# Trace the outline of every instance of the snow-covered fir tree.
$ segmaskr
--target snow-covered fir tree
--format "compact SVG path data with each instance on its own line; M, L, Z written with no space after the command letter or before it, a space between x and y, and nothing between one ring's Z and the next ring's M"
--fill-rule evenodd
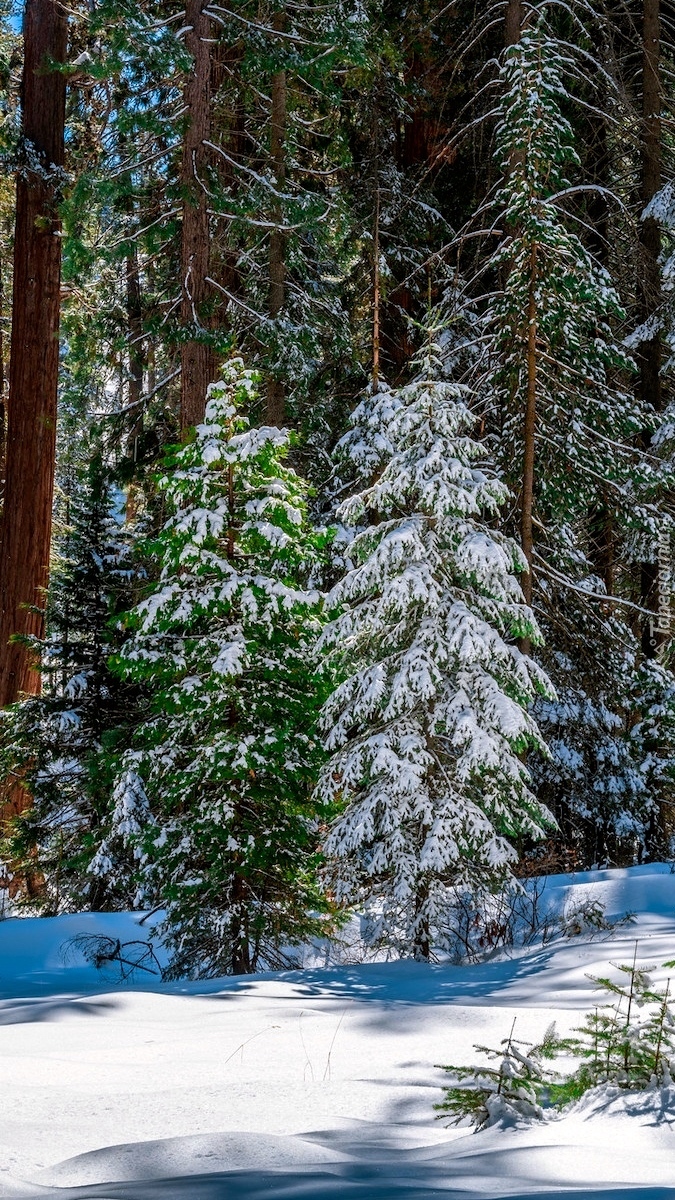
M381 430L382 443L391 448L379 478L340 506L339 519L360 527L350 547L353 566L331 591L328 604L340 611L322 633L321 644L344 677L322 710L329 758L317 791L325 802L345 806L326 836L327 879L339 902L363 904L371 911L373 941L397 945L422 960L443 940L444 915L455 886L468 884L477 893L507 879L517 855L512 839L541 837L551 818L531 792L522 753L530 746L544 747L528 708L537 693L550 693L546 675L517 646L519 637L538 641L538 626L516 580L524 559L516 544L489 526L507 496L507 487L484 466L485 449L471 437L475 423L463 388L445 379L431 317L429 339L417 362L416 379L396 393L373 391L371 409L364 398L356 411L359 424ZM359 441L352 435L349 445L360 461Z
M16 823L4 852L20 872L41 882L27 893L39 910L53 913L85 907L98 909L128 907L134 896L133 857L120 844L104 877L91 868L110 832L111 751L128 741L133 724L141 719L142 698L136 685L123 682L109 670L108 657L120 646L121 634L112 624L114 615L129 604L135 572L131 534L122 527L119 511L119 493L97 443L89 447L90 462L72 482L48 598L48 635L33 647L42 675L42 695L28 697L0 714L0 768L6 786L14 780L31 799Z
M571 174L579 165L572 126L562 110L573 101L566 83L575 66L560 42L549 35L543 16L508 50L500 74L501 98L496 136L496 161L503 175L494 200L503 236L489 264L505 281L492 303L494 369L490 381L500 413L501 451L507 477L520 489L528 438L535 436L533 513L540 531L535 551L544 561L568 545L576 523L586 523L593 508L609 508L625 521L638 519L635 484L636 472L650 470L640 459L636 439L651 420L621 381L631 380L635 368L616 329L626 315L608 272L587 249L566 210L577 185Z
M288 961L283 949L299 943L320 925L321 900L315 882L317 807L310 797L320 749L315 727L323 683L312 654L320 623L320 594L307 586L318 556L318 540L307 523L304 483L283 461L290 445L290 433L273 427L251 428L243 413L255 400L255 376L236 358L224 365L222 382L211 386L204 423L197 427L195 440L176 451L161 482L170 515L154 546L161 573L150 594L127 618L133 634L118 662L124 677L143 682L152 694L151 711L134 748L121 763L117 794L122 822L127 802L136 815L141 804L148 807L143 834L131 833L131 841L143 847L141 886L147 896L166 907L164 930L175 975L203 976L246 972Z
M560 621L550 634L555 649L549 649L547 661L556 684L556 699L538 699L533 709L551 755L544 759L535 756L530 763L537 793L555 813L569 860L580 865L607 864L632 860L645 844L653 812L654 773L647 769L646 729L639 720L644 703L642 696L648 681L640 681L640 646L621 619L595 612L593 604L556 590L557 605L566 608L567 622ZM569 641L566 635L573 618L575 630L583 635L582 645Z
M575 195L585 188L569 115L575 105L569 82L580 74L568 46L553 36L544 5L540 16L507 51L500 74L501 97L495 150L502 177L495 200L502 237L489 265L503 283L490 305L494 364L488 382L495 404L489 427L499 431L499 458L507 481L520 500L520 539L530 566L523 584L538 611L546 645L543 661L559 692L559 701L545 702L534 709L554 753L536 764L537 787L588 863L643 835L651 799L645 790L638 747L629 736L633 692L640 658L629 621L632 609L607 603L607 595L631 593L631 581L617 571L617 562L642 561L645 543L657 541L661 521L653 497L662 474L655 459L642 453L641 443L655 419L634 396L632 382L635 368L619 332L626 315L607 268L595 258L583 240L584 227L571 214Z

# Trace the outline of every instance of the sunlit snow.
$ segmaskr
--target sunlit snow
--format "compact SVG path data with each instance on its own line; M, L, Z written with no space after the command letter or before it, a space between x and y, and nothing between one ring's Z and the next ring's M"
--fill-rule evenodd
M73 1200L227 1200L232 1197L302 1200L525 1196L551 1200L566 1191L598 1200L662 1200L675 1196L675 1099L671 1090L609 1094L542 1122L475 1134L465 1129L446 1129L433 1115L444 1077L436 1063L475 1061L473 1045L506 1037L514 1020L523 1040L539 1038L553 1017L565 1034L597 1000L586 972L606 973L609 962L631 960L637 936L641 960L658 965L675 956L675 876L664 865L550 878L545 903L560 909L591 897L604 903L608 917L635 911L637 922L591 940L571 937L467 967L400 962L333 965L326 946L308 952L306 970L169 986L148 973L123 987L115 986L67 946L73 936L95 931L125 940L149 937L152 923L136 915L84 915L0 921L0 1039L3 1080L0 1197Z

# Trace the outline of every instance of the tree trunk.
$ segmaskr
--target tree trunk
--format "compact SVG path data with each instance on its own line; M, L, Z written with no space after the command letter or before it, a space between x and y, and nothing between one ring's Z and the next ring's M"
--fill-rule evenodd
M207 155L205 143L210 137L211 75L210 21L205 12L206 0L187 0L185 21L190 28L186 36L186 45L195 63L185 85L185 102L187 122L183 145L181 179L183 198L182 215L181 270L181 317L185 339L181 346L181 430L184 437L190 428L204 419L207 386L213 381L216 371L216 358L211 346L205 343L204 336L208 323L203 310L210 293L209 277L210 236L207 197L204 178Z
M645 206L660 189L662 182L662 136L661 121L662 91L660 73L660 0L643 0L642 82L643 102L643 131L641 205ZM659 259L661 244L659 225L652 217L641 223L641 253L638 278L638 299L639 321L645 321L658 310L661 300ZM637 357L639 368L639 395L644 406L660 411L662 407L661 386L661 333L657 330L651 338L641 344ZM659 607L658 565L648 560L641 567L641 605L657 614ZM658 619L645 621L642 633L643 650L648 658L655 657L666 635L659 628ZM649 447L650 438L647 432L642 439L644 449Z
M251 973L251 960L250 945L247 927L248 923L247 916L248 909L246 884L241 874L236 869L232 882L231 905L231 970L233 975L246 974Z
M521 584L525 600L528 605L532 603L533 581L532 565L533 559L533 516L537 382L537 320L536 297L537 247L534 243L531 249L527 325L527 383L526 404L523 429L523 460L521 510L521 544L528 566L521 576ZM530 639L525 637L522 641L523 653L530 653Z
M140 409L143 385L144 365L142 301L137 245L133 241L127 255L126 266L127 318L129 342L129 379L127 404L136 406Z
M424 877L418 881L415 897L415 930L412 947L414 960L418 962L429 962L431 949L429 917L428 913L429 903L429 881ZM421 846L426 840L430 831L428 827L423 827L421 837Z
M607 192L611 188L610 153L608 134L606 91L604 80L598 71L593 73L596 79L597 109L586 114L588 125L588 160L587 173L590 181L599 189L588 194L587 206L588 222L588 245L596 260L606 269L610 270L609 237L609 206ZM608 596L613 595L614 587L615 534L612 509L607 491L603 500L589 509L589 554L596 573L603 580Z
M373 98L373 126L372 130L373 148L372 170L373 174L373 199L372 270L372 383L373 391L377 391L380 377L381 325L380 233L381 211L379 122L380 118L380 105L379 86L376 86Z
M4 264L0 262L0 508L2 504L4 495L6 436L6 396L5 391L6 387L5 364L4 313L5 304L2 269ZM1 537L1 517L0 519L0 539Z
M505 46L508 47L516 44L520 41L523 15L522 8L522 0L507 0L505 20Z
M132 240L126 259L126 291L129 371L127 404L131 407L132 421L129 443L129 452L134 464L137 460L139 441L142 435L144 419L142 401L144 369L145 365L143 327L142 297L137 244ZM128 523L133 522L137 514L140 489L136 481L133 477L128 484L126 503L126 519Z
M660 54L661 22L660 0L643 0L642 74L643 110L643 131L641 205L645 206L662 187L662 92ZM642 647L647 658L655 658L669 637L671 560L669 540L663 539L655 549L657 560L644 562L641 567L640 589L642 606L651 610L655 616L645 621L642 631ZM660 229L656 221L650 218L641 223L641 256L638 275L638 298L639 320L644 322L659 309L662 297L659 258L661 247ZM657 330L651 338L641 344L638 355L639 377L639 396L644 406L660 412L662 408L661 372L662 348L661 332ZM652 861L667 857L670 843L667 815L670 809L669 798L658 789L645 840L647 858ZM650 447L650 435L646 431L641 441L644 449ZM649 748L657 758L661 748L656 745Z
M24 65L22 87L23 134L40 160L40 171L25 165L17 175L13 300L3 529L0 553L0 708L12 703L22 693L39 694L40 678L28 649L19 642L9 642L14 634L43 637L45 593L48 581L55 460L61 250L58 208L60 173L64 162L65 76L48 68L48 61L65 62L67 46L67 15L57 0L27 0L24 18Z
M271 91L270 153L277 191L283 192L286 178L285 144L287 115L287 81L285 68L273 73ZM276 202L273 214L275 226L270 235L269 252L269 316L273 321L277 319L283 308L285 300L286 257L286 236L283 230L284 213L281 202ZM285 419L285 388L282 380L270 373L267 386L267 419L270 425L283 426ZM277 11L272 20L273 28L282 33L286 26L286 13Z
M380 302L381 298L380 277L380 192L379 179L376 180L373 231L373 319L372 342L372 382L374 392L378 388L380 372Z

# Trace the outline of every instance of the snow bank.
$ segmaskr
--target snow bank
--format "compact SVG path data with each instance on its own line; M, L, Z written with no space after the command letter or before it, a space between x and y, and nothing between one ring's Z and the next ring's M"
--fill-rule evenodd
M667 868L644 867L549 879L546 903L598 896L615 917L634 910L638 923L592 940L573 938L469 967L388 962L186 984L138 983L112 989L83 959L64 961L63 943L85 931L131 940L139 935L140 914L71 916L46 920L20 919L0 923L0 1050L6 1079L0 1145L0 1197L74 1200L224 1200L233 1196L277 1200L369 1200L520 1196L551 1200L565 1191L600 1200L675 1200L675 1108L671 1092L595 1096L561 1116L507 1133L494 1128L479 1134L443 1127L432 1112L445 1078L437 1063L475 1061L474 1043L500 1041L516 1018L516 1034L535 1040L554 1017L565 1033L597 999L586 973L605 973L610 960L629 961L638 935L641 960L658 964L675 957L675 878Z

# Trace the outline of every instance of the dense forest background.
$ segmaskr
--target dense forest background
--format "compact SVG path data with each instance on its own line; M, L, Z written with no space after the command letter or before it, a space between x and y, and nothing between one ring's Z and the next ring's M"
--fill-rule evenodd
M672 857L675 717L671 614L674 501L675 197L674 185L675 7L667 0L425 0L414 8L384 0L188 0L184 8L164 0L27 0L24 11L0 2L0 454L3 503L0 548L0 670L3 880L9 903L47 914L81 908L162 907L175 975L248 971L289 961L290 947L333 926L351 905L365 913L365 939L425 958L468 937L466 916L524 875Z

